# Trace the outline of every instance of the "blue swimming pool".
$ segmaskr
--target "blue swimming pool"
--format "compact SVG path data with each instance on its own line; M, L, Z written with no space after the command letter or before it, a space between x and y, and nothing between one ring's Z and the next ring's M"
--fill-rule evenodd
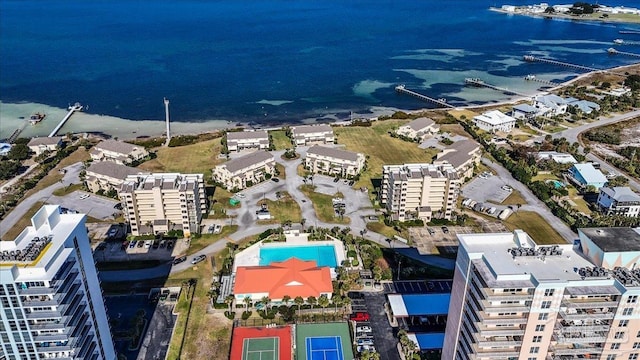
M259 266L266 266L274 262L282 262L294 257L305 261L314 260L319 267L327 266L333 268L337 267L337 261L335 251L333 245L319 245L315 246L297 246L269 247L260 249L260 257Z

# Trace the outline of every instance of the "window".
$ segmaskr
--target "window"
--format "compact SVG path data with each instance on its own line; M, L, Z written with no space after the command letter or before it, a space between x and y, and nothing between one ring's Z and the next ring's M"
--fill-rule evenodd
M545 289L544 296L553 296L555 289Z
M607 360L616 360L616 355L614 354L610 354L607 356Z
M614 338L617 339L622 339L624 336L625 332L621 331L617 332L616 331Z
M542 321L543 320L548 320L548 318L549 314L547 313L540 313L538 316L538 320Z
M640 349L640 342L634 342L633 347L633 349Z
M551 306L551 301L543 301L541 307L543 309L549 309Z
M637 303L638 297L638 295L632 295L634 296L629 296L627 299L627 303Z
M616 350L620 348L620 343L612 343L610 349L612 350Z
M535 354L539 353L540 347L536 347L538 346L535 347L531 347L530 350L530 354Z
M627 327L629 322L629 320L621 320L620 319L618 327L619 326L620 327Z
M638 353L633 353L629 355L628 359L631 360L637 360L638 358Z
M540 332L540 331L544 331L545 327L545 325L543 324L539 325L536 325L535 331Z
M633 308L625 308L623 311L623 315L627 316L632 315L633 311Z
M532 342L535 343L540 343L542 340L542 336L534 336Z

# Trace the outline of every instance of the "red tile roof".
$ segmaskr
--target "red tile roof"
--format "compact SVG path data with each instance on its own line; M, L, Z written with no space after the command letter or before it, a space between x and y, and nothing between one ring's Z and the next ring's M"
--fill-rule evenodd
M318 297L323 293L332 293L333 290L330 271L329 267L317 267L316 261L303 261L296 258L292 258L283 262L275 262L268 266L237 267L234 290L234 294L268 293L271 299L282 299L286 294L292 298L299 296L306 298L310 296Z

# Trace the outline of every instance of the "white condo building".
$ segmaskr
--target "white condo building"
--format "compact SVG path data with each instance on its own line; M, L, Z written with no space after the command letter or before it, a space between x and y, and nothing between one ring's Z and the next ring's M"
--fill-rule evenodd
M31 219L32 226L27 227L14 241L0 241L0 359L15 360L65 359L115 360L116 356L100 286L85 225L85 216L81 214L61 214L58 205L44 205Z
M366 158L364 154L355 152L338 149L324 146L314 145L308 149L304 162L305 166L313 173L324 173L332 176L336 175L345 178L351 178L359 174L365 166Z
M309 145L309 143L316 143L323 144L334 143L334 134L330 125L324 124L317 125L304 125L296 126L291 128L291 134L294 141L297 146L302 146Z
M459 245L444 343L441 359L518 359L522 360L573 359L638 359L640 352L640 271L637 267L640 262L640 234L630 228L592 228L579 230L579 243L571 244L540 246L522 229L509 233L458 234Z
M231 132L227 132L226 135L227 147L228 151L235 151L239 152L246 149L250 149L267 150L269 147L269 136L267 131L262 130L260 131L251 131Z
M182 230L186 238L194 233L198 233L202 216L206 211L206 199L204 185L203 174L154 173L128 176L122 185L118 194L123 206L124 215L131 227L132 234L136 236L149 233L165 233L171 230Z
M441 218L450 219L455 206L459 190L460 181L456 171L451 164L446 163L441 165L425 164L383 165L383 177L380 198L381 202L391 214L394 220L403 221L417 218L427 222L434 218Z
M516 123L516 119L501 112L496 110L493 110L474 117L472 122L481 129L490 132L502 131L503 132L509 132L515 127Z

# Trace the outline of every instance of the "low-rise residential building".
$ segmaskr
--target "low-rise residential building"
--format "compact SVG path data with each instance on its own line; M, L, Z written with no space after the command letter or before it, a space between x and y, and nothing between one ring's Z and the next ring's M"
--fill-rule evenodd
M492 132L501 131L505 132L509 132L515 127L516 123L516 119L501 112L496 110L493 110L474 117L472 122L481 129L485 131Z
M240 132L227 132L226 135L227 148L230 152L250 149L267 150L269 147L269 137L267 131L244 131Z
M305 125L292 127L291 130L293 139L296 145L302 146L307 145L311 143L316 143L325 144L334 143L334 134L332 129L330 125L324 124L318 125Z
M460 179L453 166L447 163L439 165L422 164L384 165L382 187L380 193L380 200L394 220L403 221L414 219L420 219L427 222L434 218L450 219L454 210L459 191Z
M182 230L186 237L199 232L202 215L207 211L203 174L153 173L154 174L134 175L128 176L120 188L118 195L122 203L124 215L130 225L132 234L134 235L166 233L171 230Z
M597 190L606 185L607 179L603 173L599 170L594 168L594 166L590 163L582 163L578 164L575 164L570 168L568 173L570 179L580 187L584 187L593 186Z
M399 135L412 139L417 140L421 140L428 136L433 136L440 130L436 123L432 119L425 117L421 117L414 120L409 123L398 128L399 129L395 132Z
M275 173L275 160L272 154L266 151L260 150L229 161L223 164L216 166L213 170L213 179L224 186L229 190L236 189L240 190L254 185L267 179Z
M567 105L566 101L562 97L552 94L546 95L539 95L534 97L533 103L533 107L539 110L539 115L552 116L561 115L567 112Z
M141 170L124 165L121 165L114 162L105 161L103 162L93 162L86 170L85 182L89 190L94 193L101 190L107 192L113 190L118 190L128 176L139 174Z
M553 151L541 151L536 154L537 160L542 161L546 160L550 160L562 164L574 164L578 162L575 157L570 154Z
M574 98L567 98L565 100L568 106L574 107L576 109L580 110L582 113L587 114L600 110L600 105L596 103L589 101L585 100L581 100Z
M95 161L111 161L123 165L130 164L135 161L139 161L150 155L144 147L127 143L122 141L112 140L104 140L93 147L90 152L91 158Z
M474 166L480 163L482 153L481 146L475 141L468 139L463 139L455 142L440 152L433 161L434 165L438 165L447 163L452 165L461 179L473 177Z
M530 120L534 118L538 115L539 111L538 109L528 104L521 104L513 106L511 116L516 119Z
M60 148L63 144L63 137L34 137L29 141L27 145L30 150L34 152L36 156L40 155L47 151L54 151Z
M365 166L366 158L364 154L323 146L315 145L308 149L305 161L305 167L313 173L322 173L334 176L335 175L345 178L352 178L359 174Z
M640 195L634 192L628 187L601 187L597 201L598 206L602 212L608 215L620 215L630 217L636 217L640 216Z

